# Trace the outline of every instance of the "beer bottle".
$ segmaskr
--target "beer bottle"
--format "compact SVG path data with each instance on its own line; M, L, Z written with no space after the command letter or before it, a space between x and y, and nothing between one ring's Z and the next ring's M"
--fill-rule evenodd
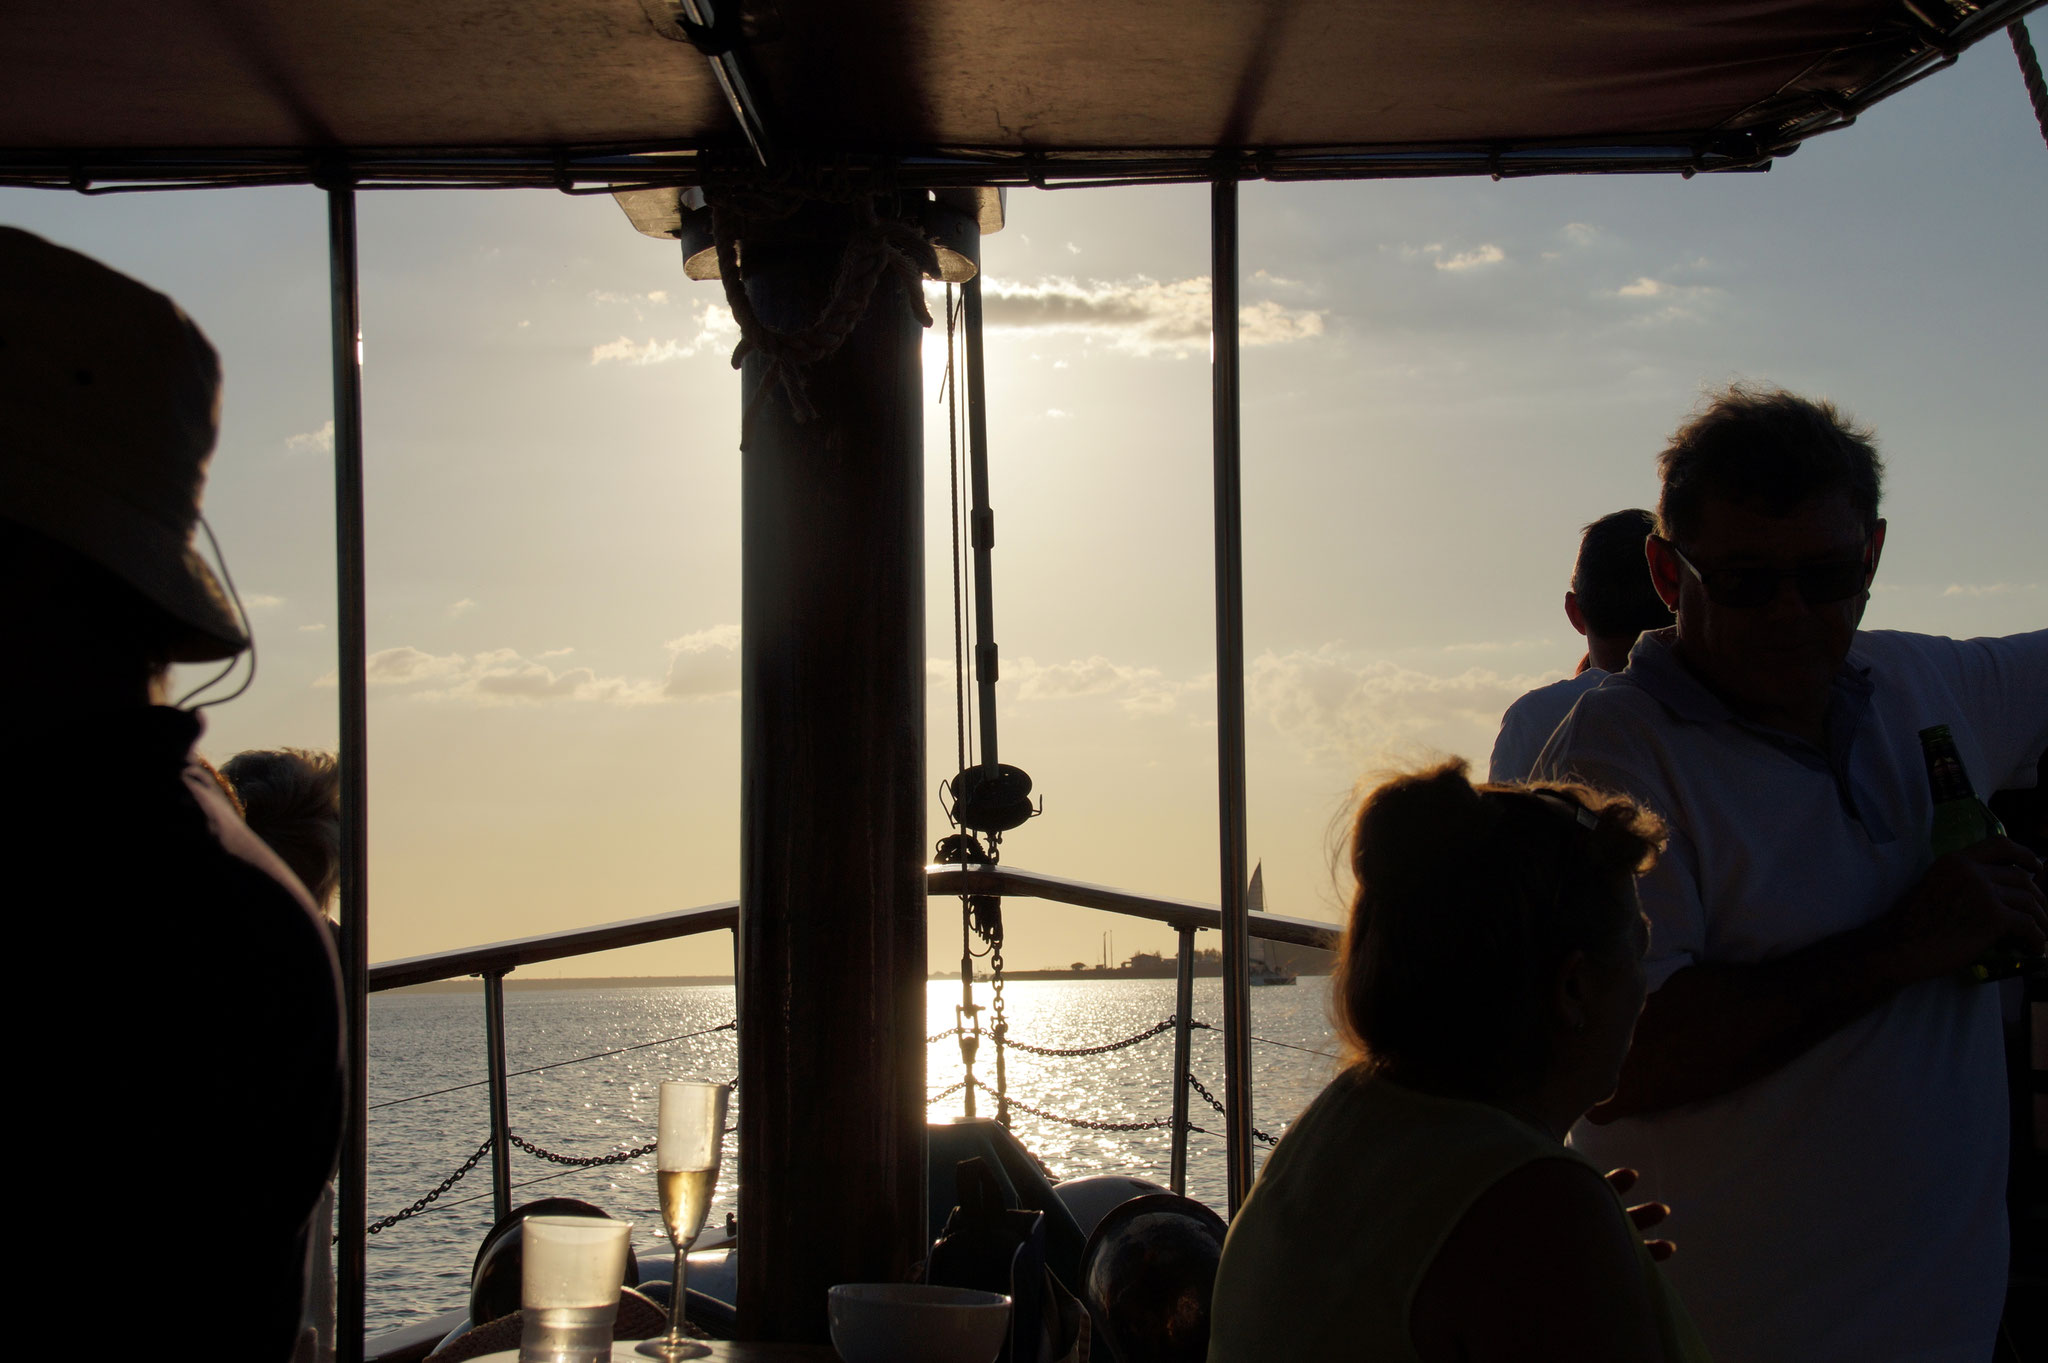
M1933 858L1969 848L1991 837L2006 835L2001 821L1975 793L1948 725L1935 725L1919 732L1931 794L1934 803L1930 847ZM1967 967L1964 973L1967 981L1981 983L2017 975L2027 967L2030 959L2011 943L1996 943Z

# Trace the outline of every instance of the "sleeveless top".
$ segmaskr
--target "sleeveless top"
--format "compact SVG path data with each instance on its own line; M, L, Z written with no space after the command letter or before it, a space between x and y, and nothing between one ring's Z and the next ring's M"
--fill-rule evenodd
M1379 1078L1344 1073L1334 1080L1290 1128L1231 1225L1214 1288L1208 1363L1355 1358L1420 1363L1408 1326L1413 1297L1443 1243L1480 1196L1513 1170L1540 1159L1586 1160L1533 1127L1490 1105L1423 1094ZM1675 1293L1644 1247L1639 1253L1657 1327L1668 1363L1708 1363L1708 1355ZM1618 1196L1615 1215L1627 1218Z

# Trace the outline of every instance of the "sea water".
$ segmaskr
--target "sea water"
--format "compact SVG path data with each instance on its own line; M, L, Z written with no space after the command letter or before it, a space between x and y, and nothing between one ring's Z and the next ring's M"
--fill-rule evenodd
M735 1035L727 1030L652 1047L642 1043L718 1027L734 1017L731 987L511 990L506 995L510 1121L515 1135L549 1151L580 1157L640 1148L656 1139L659 1082L675 1078L731 1079L736 1072ZM486 1048L481 994L374 994L370 1003L369 1211L372 1222L411 1205L461 1165L489 1135L488 1090L483 1084L415 1098L483 1078ZM424 1211L369 1238L368 1327L374 1333L465 1306L474 1253L492 1221L489 1155ZM1171 1114L1173 1038L1169 1031L1126 1049L1076 1059L1007 1052L1008 1091L1013 1099L1047 1113L1113 1123L1162 1121ZM1251 989L1256 1126L1276 1137L1335 1073L1326 978L1304 976L1297 985ZM1048 1048L1094 1045L1140 1032L1175 1011L1172 980L1018 981L1005 986L1005 1006L1012 1038ZM665 1262L654 1157L589 1169L568 1169L518 1150L512 1163L515 1205L548 1195L580 1198L636 1224L634 1253L647 1262ZM1012 1128L1059 1179L1114 1172L1167 1183L1171 1140L1167 1129L1121 1132L1071 1126L1017 1110ZM1225 1200L1220 1116L1192 1094L1189 1119L1209 1133L1189 1136L1188 1192L1220 1210ZM1194 1032L1191 1070L1220 1100L1224 1082L1220 1033ZM927 1089L940 1092L962 1078L959 1045L950 1038L928 1046ZM736 1204L734 1139L730 1137L706 1232L716 1232ZM959 983L933 980L928 988L929 1033L953 1026ZM1196 981L1194 1015L1221 1024L1221 981ZM929 1108L935 1122L963 1114L965 1097L957 1092ZM975 1066L978 1078L994 1084L994 1047L984 1038ZM557 1062L623 1047L638 1048L565 1066ZM993 1098L979 1094L976 1114L992 1116Z

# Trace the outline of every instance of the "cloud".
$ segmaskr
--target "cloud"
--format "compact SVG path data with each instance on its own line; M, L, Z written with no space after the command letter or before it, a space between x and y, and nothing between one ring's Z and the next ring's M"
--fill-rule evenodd
M1454 252L1443 243L1437 242L1420 246L1404 245L1394 248L1382 246L1381 250L1395 250L1404 260L1430 259L1437 271L1464 272L1504 262L1507 258L1503 248L1491 243L1485 243L1467 250Z
M252 593L243 596L241 599L244 606L252 610L275 608L284 604L284 598L273 594L259 593Z
M1498 245L1484 244L1473 249L1448 256L1440 256L1434 263L1436 269L1444 271L1463 271L1503 262L1506 258L1504 251Z
M1597 227L1583 222L1572 222L1565 225L1560 234L1569 242L1578 246L1589 246L1603 235Z
M447 614L452 618L462 616L475 608L477 604L473 599L465 597L450 604L447 609Z
M1098 339L1135 355L1182 354L1208 349L1212 308L1207 276L1161 282L1143 276L1117 281L1048 277L1031 284L990 278L984 287L986 321L992 327L1078 334ZM1286 343L1322 335L1325 315L1321 310L1289 308L1267 299L1240 309L1241 343L1250 346Z
M1611 291L1609 296L1634 302L1640 301L1658 304L1653 310L1633 319L1638 325L1699 320L1724 297L1725 291L1715 286L1679 284L1649 276L1640 276L1631 282Z
M2021 584L2000 582L1987 584L1950 584L1942 592L1943 597L1971 597L1998 596L2039 591L2040 584L2033 583Z
M736 624L721 624L669 641L666 646L671 656L669 669L661 690L665 696L697 700L737 696L740 682L738 653L741 628Z
M556 671L537 658L529 658L512 649L490 650L471 655L456 654L436 655L409 645L381 650L370 655L365 666L369 685L384 687L415 687L412 695L422 700L491 705L534 703L555 700L640 704L661 699L659 686L651 680L601 676L588 666ZM337 674L329 672L314 684L333 687ZM539 656L558 657L571 651L562 648Z
M1321 311L1287 308L1271 299L1243 306L1240 311L1240 344L1246 346L1274 345L1310 339L1323 334L1325 317Z
M377 687L408 688L417 700L489 706L567 701L637 706L675 699L708 699L738 694L738 625L720 625L672 640L665 646L671 661L665 678L602 675L589 666L559 667L552 663L573 653L571 648L556 648L529 655L509 647L470 654L434 654L407 644L377 651L367 659L368 683ZM331 688L338 678L332 671L314 684Z
M1173 710L1183 692L1208 688L1207 678L1190 683L1174 682L1157 669L1118 663L1099 655L1041 666L1029 657L1005 664L1004 680L1015 684L1014 695L1019 702L1062 701L1088 697L1108 697L1131 714L1163 714Z
M289 436L285 442L286 449L293 453L312 453L331 454L334 448L335 424L330 420L317 430Z
M474 678L474 686L480 695L536 700L577 696L586 688L596 685L598 679L591 668L580 667L557 674L541 663L513 661L509 664L481 672Z
M1448 674L1427 672L1385 660L1359 661L1332 644L1319 649L1260 654L1247 668L1247 708L1292 742L1307 759L1334 761L1359 770L1415 759L1425 752L1462 752L1478 756L1488 751L1505 708L1531 687L1556 678L1551 675L1508 676L1479 667Z
M411 646L401 646L378 651L368 656L365 677L370 685L402 685L449 676L464 669L467 661L459 654L433 655Z
M324 631L326 627L323 621L314 623L302 624L297 627L300 632L319 632Z
M636 366L658 364L692 357L708 349L720 350L737 341L739 332L730 310L720 304L692 300L691 307L697 326L695 334L686 340L672 337L666 339L650 338L639 343L623 335L613 341L593 346L590 364L620 363Z
M665 305L671 300L666 290L657 290L637 294L600 290L592 291L591 297L595 302L636 306L644 304Z
M1547 637L1535 639L1521 639L1509 641L1481 641L1449 644L1441 647L1444 653L1490 653L1519 651L1537 647L1547 647L1555 644L1552 639Z

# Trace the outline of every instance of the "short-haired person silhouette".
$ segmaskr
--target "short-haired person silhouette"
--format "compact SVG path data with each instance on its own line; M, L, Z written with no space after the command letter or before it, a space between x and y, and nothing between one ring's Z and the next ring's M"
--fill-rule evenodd
M1705 1357L1678 1301L1639 1234L1660 1219L1663 1208L1621 1206L1632 1176L1618 1172L1611 1183L1563 1142L1581 1113L1612 1093L1643 998L1645 929L1634 885L1663 842L1658 820L1627 801L1580 786L1470 785L1461 760L1385 783L1366 797L1353 822L1349 862L1356 886L1331 992L1349 1063L1289 1128L1231 1225L1212 1298L1209 1363L1351 1358L1470 1363L1559 1358L1582 1363L1695 1363Z
M105 1295L77 1272L119 1242L145 1256L152 1311L136 1330L206 1331L204 1351L219 1358L286 1360L298 1341L310 1246L328 1235L314 1213L335 1164L345 1105L340 980L327 929L292 873L247 828L213 776L192 759L200 715L160 704L170 664L231 659L248 645L243 626L190 542L218 419L220 364L203 334L169 299L83 256L16 229L0 228L0 593L8 658L0 673L0 745L10 777L3 879L16 971L56 977L54 989L16 991L14 1011L20 1137L45 1149L89 1155L98 1168L99 1199L38 1224L33 1252L17 1263L17 1290L71 1345Z
M1673 1205L1674 1280L1722 1363L1991 1358L2007 1285L2007 1083L1998 991L1966 982L1965 967L2001 942L2040 952L2047 922L2036 856L2002 837L1928 863L1932 803L1918 731L1947 724L1979 792L2031 784L2048 737L2048 630L1972 641L1858 628L1887 536L1878 503L1882 470L1871 435L1829 404L1768 387L1738 387L1714 396L1663 451L1659 533L1648 543L1651 573L1677 624L1639 639L1626 669L1580 699L1539 760L1538 773L1621 791L1665 818L1671 847L1641 882L1651 933L1648 1002L1616 1094L1573 1133L1594 1160L1642 1168L1644 1191Z
M1526 693L1505 711L1489 765L1489 779L1498 782L1526 780L1544 744L1580 696L1626 666L1628 654L1642 632L1669 626L1672 618L1650 579L1644 543L1656 530L1655 516L1645 510L1633 508L1608 514L1585 526L1564 608L1569 621L1586 642L1586 652L1573 676Z
M242 806L247 825L285 862L322 912L329 909L338 885L340 857L340 775L338 759L334 752L296 748L246 750L231 757L220 769Z
M340 772L337 754L329 751L283 748L239 752L222 765L218 775L229 787L249 828L286 863L322 914L330 912L338 888L340 865ZM334 1357L335 1283L330 1243L317 1235L311 1249L306 1307L294 1363L326 1363ZM315 1223L324 1226L333 1220L335 1193L330 1183L315 1214Z

